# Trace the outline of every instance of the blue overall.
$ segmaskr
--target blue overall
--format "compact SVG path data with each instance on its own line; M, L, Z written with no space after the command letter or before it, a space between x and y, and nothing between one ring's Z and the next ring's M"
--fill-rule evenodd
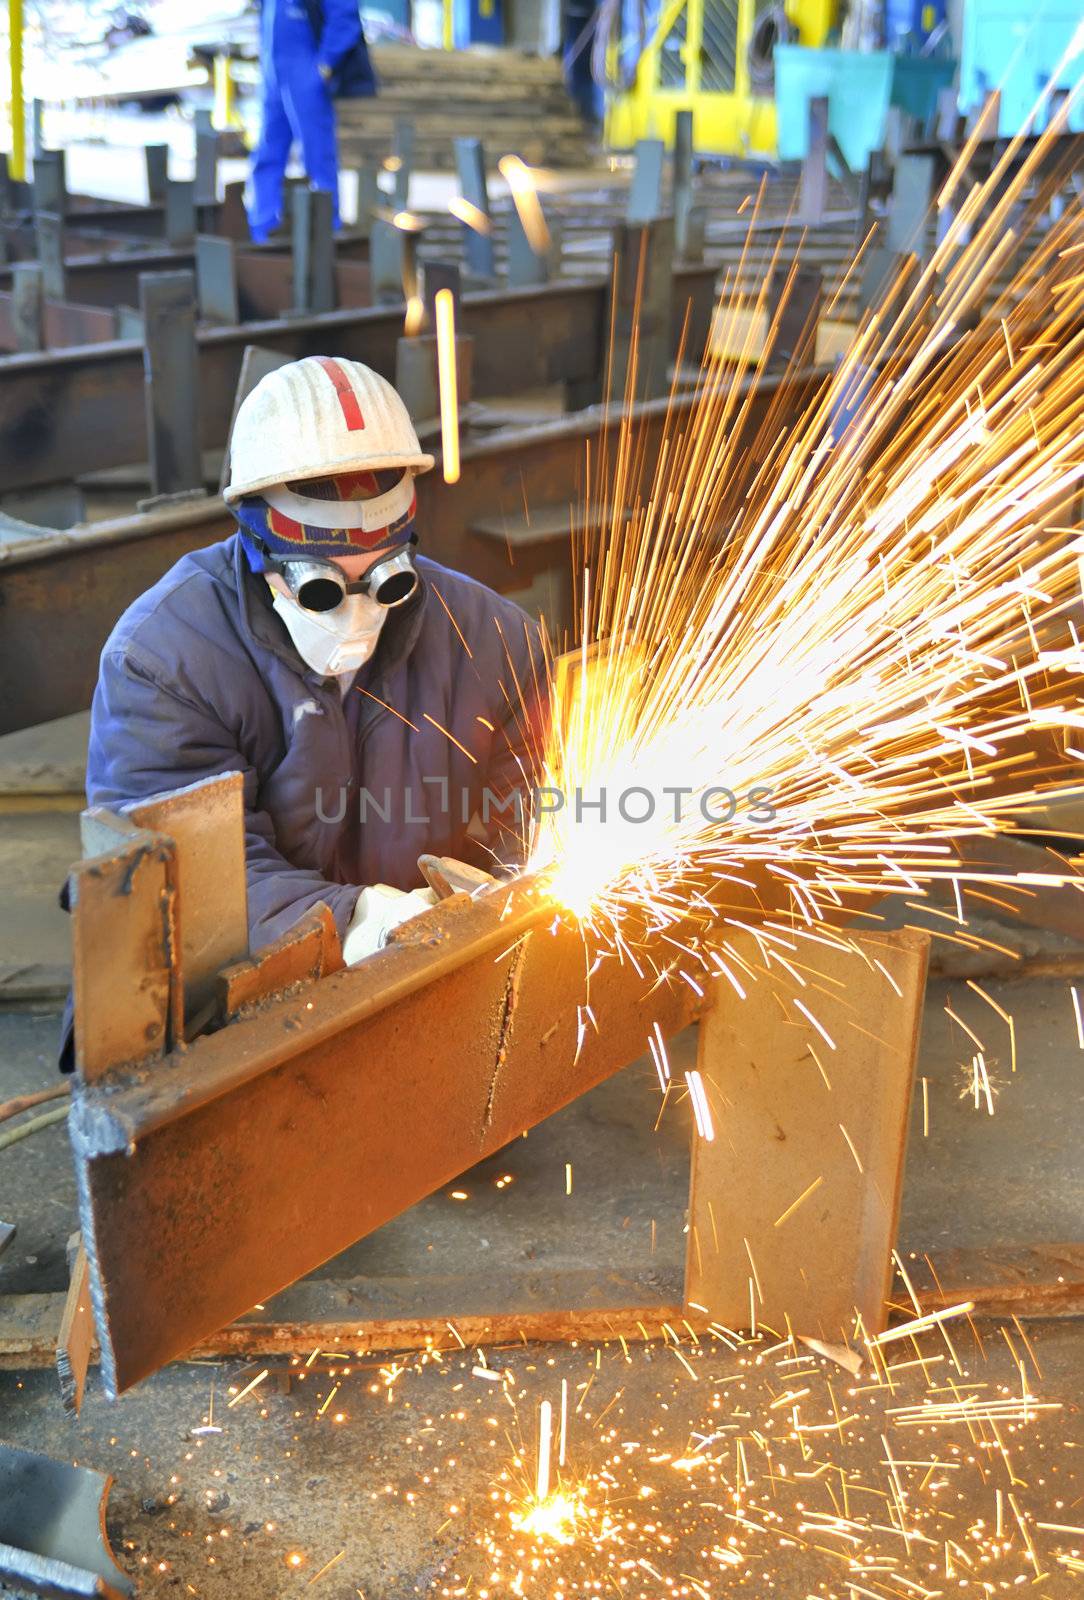
M419 853L448 854L484 867L517 861L520 842L514 792L528 786L533 751L540 747L544 714L538 689L545 682L539 631L516 606L465 575L418 557L419 590L388 615L374 657L360 670L344 700L337 681L316 674L301 660L272 606L266 582L252 573L236 536L185 556L125 612L105 645L92 711L86 784L90 803L114 808L227 771L243 774L248 919L253 950L279 939L318 901L327 905L344 937L362 886L381 882L407 890L420 887ZM72 1002L69 994L61 1031L60 1064L72 1071ZM489 839L480 845L470 819L487 820Z
M333 72L343 58L356 48L362 35L357 0L327 0L322 9L324 26L317 37L304 0L264 0L261 9L261 57L263 84L261 135L252 168L252 201L248 218L253 239L261 242L282 221L283 181L293 143L300 143L307 178L313 188L329 191L333 197L334 225L338 228L338 169L334 110L331 86L321 75L321 67Z
M381 882L407 890L421 885L417 856L426 851L492 865L492 855L474 845L468 826L473 814L486 815L499 859L515 860L516 809L507 800L524 782L541 726L533 700L543 678L538 630L514 604L464 575L418 557L419 590L387 617L374 655L343 700L338 683L315 673L302 662L272 605L266 581L251 573L237 536L187 555L124 613L104 648L92 712L87 777L89 803L116 807L224 772L244 774L248 908L251 943L257 949L283 936L317 901L327 904L344 936L362 886Z

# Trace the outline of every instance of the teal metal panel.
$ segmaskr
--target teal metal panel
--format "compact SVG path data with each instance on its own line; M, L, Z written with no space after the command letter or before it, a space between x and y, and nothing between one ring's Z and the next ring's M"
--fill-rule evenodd
M1051 77L1081 22L1081 0L966 0L963 10L963 37L961 67L960 106L965 113L977 108L990 90L1001 90L999 133L1007 136L1020 132L1030 117L1041 86ZM1084 78L1084 48L1078 48L1075 58L1068 62L1058 76L1058 87L1070 89ZM1084 99L1074 107L1069 124L1075 131L1084 131Z
M829 99L829 132L835 137L852 172L864 170L870 152L882 146L892 81L894 59L886 52L863 53L839 49L812 49L801 46L778 44L774 51L779 156L786 161L805 158L808 136L808 101L823 95Z
M952 86L957 66L955 60L899 55L894 58L890 103L923 123L935 113L939 90Z

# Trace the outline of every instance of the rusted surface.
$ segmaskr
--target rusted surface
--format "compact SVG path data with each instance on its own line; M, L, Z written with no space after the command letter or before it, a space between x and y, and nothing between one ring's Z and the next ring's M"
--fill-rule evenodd
M957 844L959 859L965 864L968 875L1003 880L997 892L1011 895L1014 919L1026 925L1060 933L1084 943L1084 872L1077 858L1046 847L1036 841L1000 835L961 839ZM1052 759L1060 765L1070 765L1063 751L1058 751L1056 738L1049 739Z
M142 438L142 353L140 343L130 340L34 355L14 356L0 364L0 475L8 490L56 481L107 467L126 465L143 452L133 444ZM476 337L473 389L476 398L517 393L558 383L581 384L599 376L606 323L606 280L565 281L528 291L492 291L463 297L459 331ZM203 446L223 445L245 344L254 342L295 359L310 354L330 354L362 360L393 380L396 348L403 326L403 307L351 307L313 316L245 323L235 328L204 328L199 337L199 386ZM704 285L715 281L711 268L682 268L675 276L675 303L701 298ZM344 275L362 270L343 264Z
M712 1116L714 1137L693 1140L686 1302L734 1328L758 1323L839 1343L853 1337L856 1311L869 1334L886 1327L907 1128L925 985L928 935L913 933L851 933L837 947L802 942L798 982L782 964L768 965L752 933L733 939L735 951L759 976L742 1000L723 976L714 981L715 1004L701 1025L698 1064Z
M519 1340L600 1339L657 1337L664 1322L676 1327L689 1310L681 1305L681 1272L665 1267L634 1274L623 1271L601 1274L591 1269L468 1275L439 1275L399 1279L308 1279L289 1288L264 1307L199 1340L188 1353L194 1358L309 1353L315 1348L369 1352L459 1347L451 1325L467 1345ZM924 1313L973 1300L978 1316L1033 1318L1080 1316L1084 1311L1084 1244L1068 1243L1007 1248L934 1251L905 1261L908 1278ZM0 1370L46 1368L54 1361L59 1327L67 1296L55 1293L0 1296ZM898 1276L892 1288L893 1322L914 1315L906 1286ZM696 1327L705 1324L704 1314L693 1310L688 1320ZM89 1351L92 1365L99 1357L95 1341Z
M81 1407L94 1341L88 1266L85 1251L80 1243L76 1251L56 1344L56 1363L63 1407L70 1415L78 1415Z
M980 1315L1056 1316L1084 1314L1084 1241L981 1249L952 1249L909 1259L905 1262L908 1277L925 1312L971 1300ZM901 1284L896 1297L905 1305L910 1302Z
M279 999L341 969L343 965L341 946L333 916L327 906L320 904L305 914L292 931L254 957L226 966L220 975L223 1014L228 1018L237 1018L272 1000Z
M128 807L125 813L136 826L167 837L175 847L177 893L180 906L177 931L179 957L183 979L186 1016L194 1016L216 995L219 970L248 956L247 887L243 832L243 779L240 773L226 773L186 787L168 795Z
M42 330L45 346L54 347L90 344L113 339L115 335L115 315L112 310L96 306L46 299L43 305ZM18 348L12 293L0 292L0 351L13 352Z
M92 1081L119 1064L161 1056L180 1034L181 997L178 990L173 913L175 890L174 854L167 841L137 830L126 844L78 863L68 876L72 915L76 1063L83 1080Z
M291 309L293 298L293 262L289 256L263 251L247 249L238 252L236 262L239 308L242 321L266 319L280 316ZM366 261L339 258L335 262L336 303L343 309L368 307L371 303L369 266Z
M40 723L90 706L102 646L123 610L186 553L224 537L237 526L218 498L97 525L76 536L52 536L22 552L26 562L9 558L0 564L0 599L5 623L0 631L0 660L5 688L0 714L0 732ZM64 616L64 628L54 626L57 615Z
M133 248L131 244L104 254L100 249L84 254L74 253L70 229L66 236L65 272L70 296L75 301L90 306L113 309L119 304L136 305L139 297L139 277L141 273L170 270L192 270L195 265L194 247L162 244ZM286 282L289 277L288 247L282 240L256 245L247 239L247 225L242 237L244 259L258 261L269 258L286 268ZM0 264L0 285L7 286L9 269ZM349 259L353 252L340 245L338 254ZM209 235L216 238L224 237L221 233Z
M77 1090L72 1130L106 1383L118 1392L323 1262L621 1067L639 1052L653 1022L667 1035L690 1021L696 997L685 984L645 996L646 982L629 967L606 966L588 978L579 931L558 922L530 879L471 897L457 896L412 921L397 940L359 966L314 983L299 996L193 1043L184 1053L114 1086L90 1084ZM589 1003L597 1026L580 1039L577 1018Z
M253 1354L312 1353L314 1347L355 1351L384 1351L488 1345L512 1340L632 1339L661 1336L664 1321L674 1325L682 1319L680 1269L649 1265L637 1271L590 1268L512 1270L495 1273L436 1273L404 1278L306 1279L241 1319L199 1341L189 1352L194 1359ZM0 1297L0 1367L44 1367L52 1359L62 1294ZM90 1360L96 1363L99 1353L95 1343Z

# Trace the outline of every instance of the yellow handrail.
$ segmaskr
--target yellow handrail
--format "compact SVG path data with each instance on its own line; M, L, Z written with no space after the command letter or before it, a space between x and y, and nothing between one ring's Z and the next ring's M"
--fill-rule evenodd
M11 131L11 153L9 163L9 175L22 182L26 176L25 110L23 76L23 0L8 0L9 23L10 109Z

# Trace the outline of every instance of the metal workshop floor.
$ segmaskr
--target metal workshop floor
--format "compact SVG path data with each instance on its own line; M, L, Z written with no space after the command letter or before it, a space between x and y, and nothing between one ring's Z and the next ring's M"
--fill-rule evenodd
M956 1325L949 1345L932 1333L921 1339L926 1373L909 1345L896 1351L893 1387L850 1376L822 1360L724 1345L574 1348L532 1347L448 1354L439 1361L367 1362L346 1372L279 1364L233 1408L227 1400L258 1372L211 1364L174 1366L111 1407L95 1394L75 1429L62 1415L48 1374L0 1375L0 1431L10 1440L115 1474L108 1524L116 1556L137 1577L143 1597L192 1596L207 1600L273 1600L314 1590L329 1600L405 1600L414 1596L635 1597L773 1595L789 1600L1026 1592L1057 1600L1078 1593L1084 1548L1081 1395L1084 1354L1078 1323L1033 1324L1026 1344L1016 1329ZM567 1416L565 1465L558 1477L579 1517L562 1543L515 1528L534 1483L542 1401L560 1418L563 1391ZM991 1424L962 1421L959 1408L1021 1394L1019 1356L1033 1400ZM913 1408L947 1396L957 1408L933 1427Z
M0 1373L0 1438L115 1473L110 1525L119 1558L139 1574L143 1594L276 1598L314 1582L333 1600L512 1593L521 1547L542 1562L523 1594L700 1595L773 1590L783 1596L918 1595L886 1581L897 1570L932 1596L987 1577L996 1591L1036 1577L1015 1512L1023 1519L1044 1575L1037 1592L1054 1597L1076 1592L1084 1535L1057 1531L1084 1527L1084 1482L1079 1481L1084 1348L1080 1322L1028 1326L1041 1379L1016 1329L984 1329L982 1353L964 1322L951 1344L977 1388L968 1388L936 1333L924 1338L925 1370L902 1348L896 1392L853 1393L848 1375L817 1362L800 1372L723 1346L640 1350L535 1347L487 1353L496 1378L477 1375L477 1353L447 1355L439 1365L367 1360L347 1375L275 1360L261 1386L232 1409L227 1395L263 1368L232 1363L177 1364L109 1408L92 1371L89 1400L77 1425L64 1418L51 1372ZM559 1269L651 1269L673 1281L682 1260L688 1136L686 1107L673 1103L655 1131L659 1092L653 1067L643 1060L320 1270L325 1277L417 1277ZM930 985L919 1073L928 1083L929 1132L916 1094L900 1235L904 1250L1084 1239L1082 1054L1067 982L1048 980L983 985L1015 1018L1019 1066L1013 1076L990 1009L959 980ZM0 1295L64 1288L64 1243L75 1222L75 1192L61 1128L53 1128L0 1154L0 1217L17 1222L20 1233L0 1263ZM592 1531L566 1545L525 1546L506 1519L532 1480L539 1401L560 1402L562 1378L571 1396L567 1471L591 1478ZM0 1010L0 1099L49 1082L56 1014ZM958 1414L934 1430L905 1425L928 1383L977 1403L1020 1393L1019 1357L1037 1400L1054 1408L967 1427ZM832 1482L845 1483L875 1570L852 1591L840 1586L842 1534L810 1537L832 1505L819 1464L830 1457ZM964 1091L971 1043L943 1011L946 1002L986 1039L996 1095L993 1117ZM882 1432L902 1466L909 1539L892 1531ZM772 1402L804 1388L802 1420L819 1452L808 1464ZM706 1462L677 1472L670 1463L697 1457L697 1438L722 1440ZM746 1484L741 1523L732 1521L734 1473ZM781 1486L804 1470L812 1480L801 1496ZM833 1407L857 1419L836 1430ZM680 1072L691 1039L672 1052ZM769 1478L757 1434L772 1450ZM1011 1449L1009 1476L997 1440Z

